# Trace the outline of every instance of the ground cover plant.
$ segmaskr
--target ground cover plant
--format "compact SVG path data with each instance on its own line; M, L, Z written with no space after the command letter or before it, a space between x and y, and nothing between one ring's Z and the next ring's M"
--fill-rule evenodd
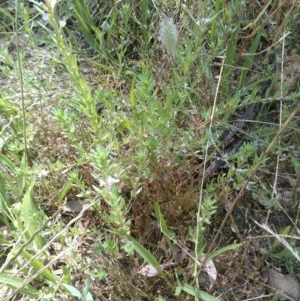
M0 131L0 300L300 300L299 272L300 156L299 142L300 6L297 0L271 1L182 1L127 0L123 1L66 0L58 1L8 1L0 1Z

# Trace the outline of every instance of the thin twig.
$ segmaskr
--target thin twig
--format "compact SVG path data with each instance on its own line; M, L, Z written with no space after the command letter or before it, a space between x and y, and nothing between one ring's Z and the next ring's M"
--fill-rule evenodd
M205 182L206 165L208 160L208 158L209 142L207 142L205 151L204 164L202 173L202 177L201 181L199 198L197 216L196 238L195 247L195 254L197 258L199 254L197 254L198 246L198 238L200 233L201 215L201 208L203 197L203 190ZM209 134L212 134L212 128L217 101L222 78L223 71L224 65L225 57L223 57L222 66L221 64L220 74L218 77L218 81L215 94L212 110L211 116L210 117ZM195 264L194 268L194 272L193 274L196 279L196 283L198 280L197 273L198 267L196 263Z

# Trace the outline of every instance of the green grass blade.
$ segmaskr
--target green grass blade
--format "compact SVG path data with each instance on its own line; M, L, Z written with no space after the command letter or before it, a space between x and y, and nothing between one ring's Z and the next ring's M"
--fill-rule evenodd
M232 30L232 37L230 37L230 40L227 45L226 50L224 65L223 74L224 85L222 85L222 89L224 94L228 95L230 89L229 85L225 84L226 83L230 82L231 75L235 64L236 52L237 45L238 39L238 35L239 31L238 31L237 27L233 29Z
M181 289L190 295L194 296L196 298L200 298L201 300L208 301L219 301L221 300L203 291L199 290L196 288L188 284L184 284Z
M22 294L29 296L33 298L37 298L39 294L38 290L37 290L32 286L28 284L24 286L24 280L21 279L17 277L11 277L11 274L7 272L4 272L0 273L0 283L12 289L21 289L18 291ZM20 287L25 286L22 288Z
M80 299L83 300L83 296L80 291L73 286L71 285L66 284L62 284L62 285L71 295Z
M264 35L264 31L259 31L255 38L251 44L249 51L249 55L247 56L243 66L240 78L238 87L240 88L241 87L245 84L245 80L250 70L253 60L255 60L255 56L254 55L250 55L256 53L257 50L262 36Z
M0 163L6 165L11 171L15 171L16 170L16 166L14 165L12 161L2 154L0 154Z
M31 266L37 271L43 270L41 273L41 275L50 281L54 283L58 282L57 281L57 279L53 273L47 268L45 268L45 265L39 260L35 258L36 259L33 259L33 255L26 251L22 251L22 254L25 259L29 262L30 262Z
M164 280L167 280L165 274L161 268L159 263L156 259L151 253L132 237L127 237L129 241L133 244L134 249L145 261L156 269L160 275Z
M42 211L38 210L35 204L34 205L33 195L33 191L35 183L35 178L33 178L31 183L24 196L22 202L22 213L24 221L24 223L27 228L28 234L31 236L39 229L43 226L44 222L44 216ZM36 245L40 250L45 244L45 239L39 234L37 234L34 239Z
M158 222L164 235L169 246L172 250L172 243L170 238L172 238L174 237L174 233L168 229L166 222L163 215L162 214L160 210L159 204L157 203L155 203L155 215Z
M237 244L233 244L223 247L212 253L208 256L208 259L211 259L216 257L220 255L225 252L229 251L234 250L243 246L245 244L243 243L235 243Z
M8 207L10 200L10 199L6 191L6 185L5 180L1 172L0 174L0 222L4 222L7 227L10 228L10 223L8 217L9 216Z

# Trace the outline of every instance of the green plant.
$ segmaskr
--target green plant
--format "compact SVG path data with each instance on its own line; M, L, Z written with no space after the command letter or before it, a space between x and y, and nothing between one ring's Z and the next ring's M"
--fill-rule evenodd
M219 300L221 295L228 299L250 299L254 297L238 291L243 279L254 287L260 266L253 267L254 277L250 280L244 270L243 257L255 262L248 235L260 235L249 218L253 211L263 219L269 213L282 213L283 209L275 191L289 185L296 201L298 186L298 107L299 89L291 88L281 75L280 84L275 70L277 65L285 66L285 30L290 30L300 14L296 2L280 1L257 2L245 1L160 1L96 1L23 1L0 8L1 46L0 129L0 241L1 253L0 284L8 292L5 300L18 293L23 300L67 300L70 296L85 300L101 299L122 300L152 300L185 299ZM297 273L296 225L292 228L285 225L281 234L270 233L277 241L263 254L255 253L261 260L265 254L292 273ZM224 163L222 168L208 179L202 179L209 164L219 157ZM239 258L239 283L230 275L231 261ZM263 103L255 119L244 114L248 107ZM231 148L223 147L224 135L233 131ZM298 217L294 206L287 214L292 222ZM210 277L208 285L198 280L203 272ZM228 283L231 289L218 286L221 277L224 285ZM274 53L283 53L276 64ZM234 143L237 137L242 139L238 148ZM288 242L284 249L278 244ZM246 127L238 128L242 121ZM244 218L247 222L238 224Z
M66 290L68 290L72 296L79 298L80 300L87 301L93 301L94 299L92 295L89 291L89 287L91 280L89 277L86 281L83 289L82 292L81 292L73 286L71 285L66 284L62 284Z

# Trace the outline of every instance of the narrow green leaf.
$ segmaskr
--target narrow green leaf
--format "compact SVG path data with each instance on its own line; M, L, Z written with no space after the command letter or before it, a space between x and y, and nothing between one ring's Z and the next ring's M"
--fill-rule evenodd
M163 279L167 281L165 274L161 268L160 265L154 256L145 248L133 238L131 237L127 237L130 242L132 242L133 245L135 250L145 261L156 269L159 273Z
M23 197L24 191L26 185L26 181L27 163L26 152L24 152L21 162L21 167L18 172L17 179L17 183L18 195L20 199Z
M67 291L73 296L78 298L83 299L83 296L80 291L73 286L72 285L64 284L63 282L62 286L64 286Z
M132 109L135 109L136 105L135 92L134 85L132 85L130 91L130 101Z
M233 68L234 68L235 61L238 36L239 31L238 30L238 25L233 29L231 30L231 34L226 50L225 60L224 63L223 76L222 76L225 83L222 87L223 87L222 92L226 95L228 94L230 86L226 83L230 82Z
M10 216L10 214L8 208L10 199L7 193L6 192L6 187L5 180L1 172L0 175L0 221L5 223L8 228L10 228L10 222L8 216Z
M63 271L63 282L66 284L70 284L71 282L71 273L70 268L67 267L63 265L61 267Z
M85 283L82 293L83 296L86 297L88 293L90 288L91 279L89 276Z
M35 298L37 298L39 294L38 290L37 290L32 286L28 284L24 286L24 280L20 279L16 277L11 277L11 274L8 272L3 272L1 273L0 274L0 283L7 286L12 289L17 289L21 288L19 292L22 294ZM25 286L22 288L20 287Z
M93 301L94 299L91 293L89 291L86 296L84 298L85 301Z
M253 62L254 60L255 62L255 56L251 54L255 54L256 52L262 36L263 35L263 31L260 31L256 36L251 44L250 48L249 49L249 53L250 55L247 56L243 66L240 78L238 87L240 88L241 87L245 84L245 80Z
M290 250L286 249L282 251L277 253L271 254L273 253L269 253L270 257L281 259L288 259L295 258L295 256ZM292 249L295 251L293 252L300 254L300 247L296 247Z
M33 190L35 183L35 178L33 178L32 181L25 194L22 201L22 213L24 221L24 226L27 227L28 234L31 236L39 229L43 226L44 222L44 216L43 212L37 209L34 203L33 198ZM39 234L37 234L34 239L36 246L40 249L44 246L46 242L43 236Z
M155 208L154 206L155 214L156 218L166 239L168 244L171 249L173 245L170 238L172 238L174 237L174 233L168 229L166 222L163 215L162 214L160 210L159 204L157 203L155 203Z
M234 250L243 246L245 244L243 243L235 243L237 244L232 244L219 249L216 251L212 253L206 258L210 259L214 258L225 252L232 250Z
M29 262L30 262L31 266L37 271L44 269L42 272L41 271L41 275L50 281L54 283L58 282L57 281L57 279L55 275L47 268L45 269L44 268L45 266L41 261L37 259L33 259L33 255L32 255L26 251L23 250L22 253L23 257Z
M203 291L199 290L196 288L188 284L184 284L181 289L190 295L194 296L196 298L200 298L201 300L208 301L221 301L220 299L216 298L213 296Z
M67 182L68 183L65 183L63 187L59 191L57 196L57 200L58 202L62 202L65 198L68 193L72 188L74 184L71 177L70 177Z
M147 46L149 38L148 21L150 9L149 8L149 0L142 0L141 3L140 7L141 9L141 14L140 23L143 39L146 46Z
M12 161L7 158L7 157L2 154L0 154L0 162L1 164L5 164L11 171L15 171L17 168L13 163Z

